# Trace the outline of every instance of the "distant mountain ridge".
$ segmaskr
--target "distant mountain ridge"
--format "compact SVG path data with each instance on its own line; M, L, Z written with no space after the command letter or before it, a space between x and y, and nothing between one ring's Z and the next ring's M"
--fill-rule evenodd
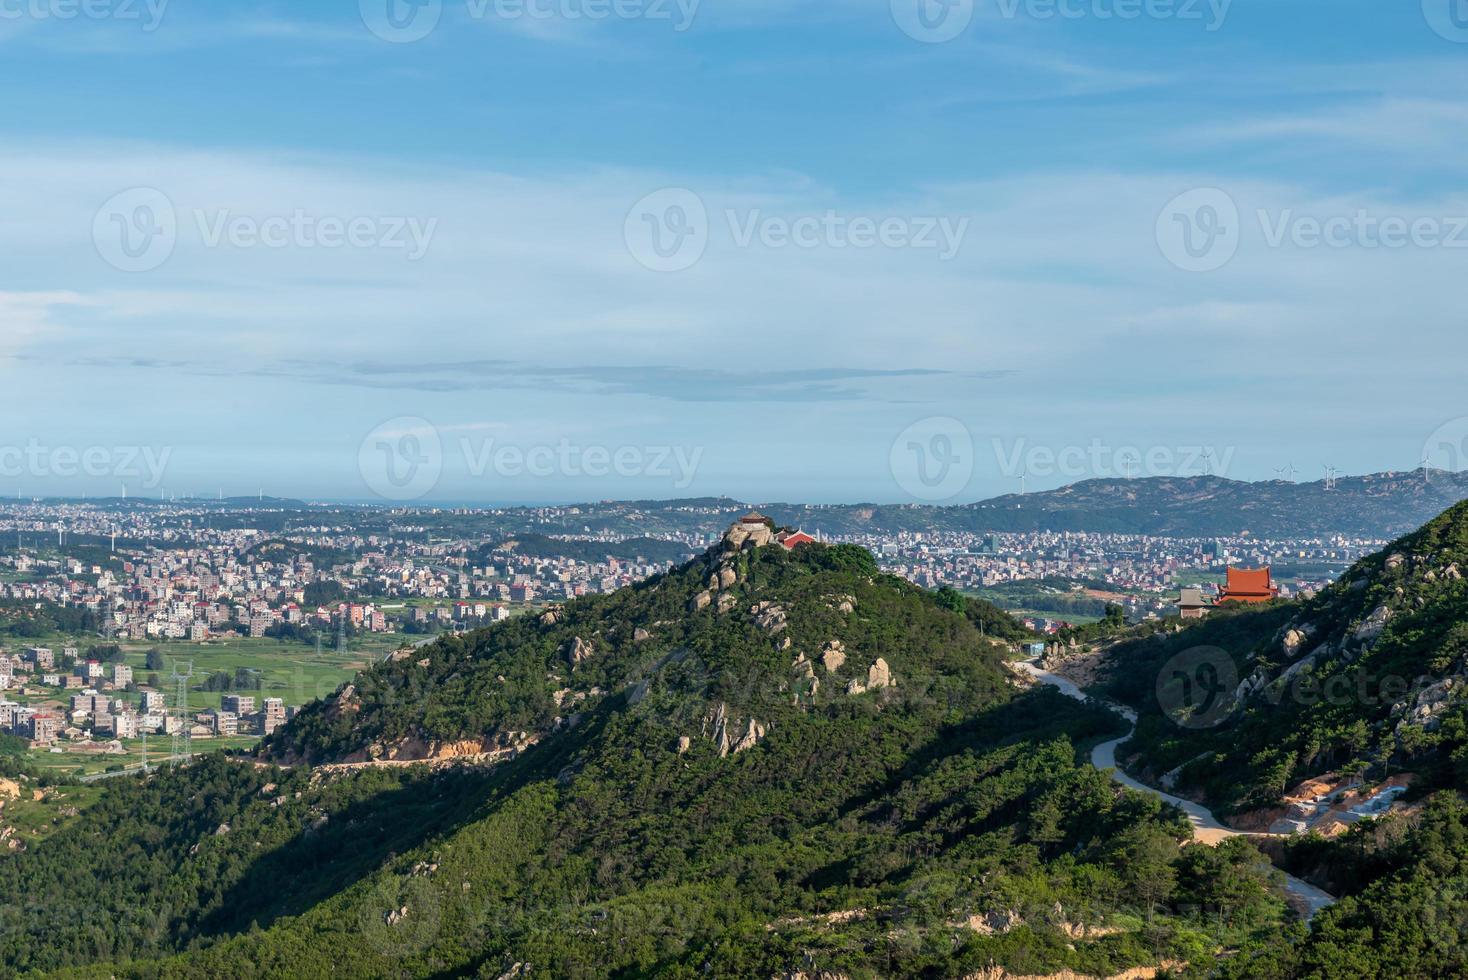
M1468 496L1468 474L1421 470L1338 478L1330 489L1324 481L1297 483L1284 481L1244 482L1216 476L1093 479L1048 491L1008 495L964 505L816 505L759 504L760 509L783 523L836 534L906 531L1020 532L1029 531L1067 531L1187 537L1231 536L1247 532L1258 537L1298 537L1340 534L1388 539L1415 529ZM730 501L729 514L747 505Z

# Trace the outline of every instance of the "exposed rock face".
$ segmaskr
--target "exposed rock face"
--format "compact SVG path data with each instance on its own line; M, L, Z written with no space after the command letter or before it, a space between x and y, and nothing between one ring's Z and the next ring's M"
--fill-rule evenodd
M780 605L766 601L757 604L751 608L750 612L754 617L755 625L768 633L775 634L785 629L787 622L787 613Z
M753 524L735 523L726 533L723 539L726 551L738 551L748 548L761 547L775 542L775 531L766 524Z
M822 655L822 661L827 673L835 673L846 662L846 653L842 641L832 640L827 643Z
M582 638L578 636L568 643L565 652L566 659L572 668L591 658L595 653L594 647Z
M889 665L882 658L878 658L874 664L869 668L865 682L859 679L852 679L847 686L848 695L854 696L877 690L896 686L896 680L892 676Z
M716 587L720 589L726 589L730 588L738 582L738 575L734 568L726 566L718 571Z
M1417 694L1410 709L1397 726L1398 730L1407 727L1415 727L1430 731L1436 730L1441 725L1441 717L1457 698L1464 686L1464 681L1456 678L1447 678L1424 689ZM1406 704L1404 703L1398 707L1406 711Z
M895 686L895 681L892 676L889 665L882 658L878 658L869 670L868 675L867 688L873 690Z
M735 607L737 603L736 597L730 593L724 593L719 596L717 604L717 611L721 614L727 613Z
M357 695L355 685L349 683L342 688L330 701L326 710L327 716L334 720L346 714L356 712L360 707L360 699Z
M1001 912L991 912L981 915L971 915L963 924L968 928L983 935L1005 934L1024 924L1023 920L1015 910L1006 910Z
M1292 659L1297 656L1304 643L1308 641L1314 632L1313 628L1307 625L1302 627L1288 629L1283 639L1282 644L1285 654Z
M646 629L639 627L634 630L633 639L634 643L643 643L651 638L650 632Z
M1373 642L1380 636L1393 613L1389 607L1382 605L1375 610L1364 620L1359 624L1353 632L1353 636L1356 640L1367 643Z
M720 758L752 748L766 735L767 727L750 717L741 735L736 722L731 722L727 704L721 703L710 715L706 722L706 728L715 744Z
M539 622L542 626L549 627L556 625L559 620L559 616L556 611L552 610L546 612L539 618Z
M710 605L712 601L712 593L706 590L695 595L690 601L689 609L693 612L697 612L702 610Z
M692 742L690 736L680 736L677 743L677 751L679 755L686 754L691 748Z
M363 765L402 765L418 762L476 762L495 763L513 758L540 741L541 735L523 731L508 731L478 739L451 741L427 740L417 736L406 737L389 744L374 743L346 757L340 765L348 767ZM318 771L331 771L335 766L329 764L318 767Z

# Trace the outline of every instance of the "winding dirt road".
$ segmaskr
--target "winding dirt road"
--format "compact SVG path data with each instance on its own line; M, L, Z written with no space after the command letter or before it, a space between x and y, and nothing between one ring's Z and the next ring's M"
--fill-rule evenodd
M1183 799L1146 785L1130 777L1119 768L1116 759L1117 746L1132 736L1130 730L1122 737L1097 745L1092 753L1091 762L1097 768L1110 771L1115 781L1128 788L1154 796L1180 809L1187 815L1198 841L1214 846L1231 837L1279 837L1274 834L1241 832L1228 827L1216 818L1210 810L1195 802ZM1300 879L1286 875L1285 889L1305 907L1307 920L1320 910L1333 904L1336 898ZM1013 664L1016 669L1038 682L1054 687L1067 696L1080 701L1092 700L1070 680L1042 669L1030 660ZM1127 707L1096 700L1125 719L1134 729L1137 719L1136 712Z

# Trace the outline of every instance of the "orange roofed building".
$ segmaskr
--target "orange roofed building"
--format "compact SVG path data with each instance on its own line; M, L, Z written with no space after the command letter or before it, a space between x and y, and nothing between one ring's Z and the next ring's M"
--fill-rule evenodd
M1228 602L1256 603L1267 602L1278 597L1280 589L1272 583L1272 570L1268 567L1257 569L1246 569L1229 567L1226 572L1227 580L1217 599L1215 604L1222 604Z

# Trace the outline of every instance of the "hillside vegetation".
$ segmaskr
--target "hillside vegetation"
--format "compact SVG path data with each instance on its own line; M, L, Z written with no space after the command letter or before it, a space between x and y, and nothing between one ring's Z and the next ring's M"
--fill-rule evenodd
M173 773L110 788L92 819L70 825L30 851L0 860L0 886L33 896L0 951L8 967L78 976L750 976L964 976L999 966L1024 974L1068 969L1101 975L1160 961L1206 963L1221 948L1255 948L1289 921L1272 869L1250 845L1184 846L1191 832L1179 813L1119 787L1078 759L1078 750L1119 733L1116 716L1048 692L1020 693L1009 681L993 609L877 574L871 555L852 547L754 545L735 536L727 545L637 587L437 643L372 669L265 742L258 760L209 759ZM386 765L419 755L463 764Z

